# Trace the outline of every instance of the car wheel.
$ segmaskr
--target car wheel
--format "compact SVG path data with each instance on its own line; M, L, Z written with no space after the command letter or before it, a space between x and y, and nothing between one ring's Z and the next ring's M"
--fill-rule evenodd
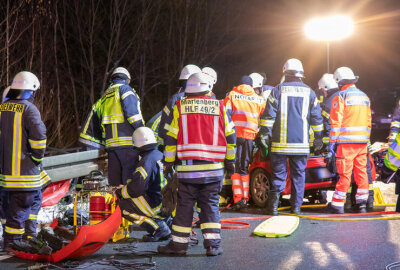
M267 203L268 195L268 193L271 187L270 180L270 176L265 170L261 168L256 168L251 174L250 189L251 197L253 201L257 206L262 207L266 207Z

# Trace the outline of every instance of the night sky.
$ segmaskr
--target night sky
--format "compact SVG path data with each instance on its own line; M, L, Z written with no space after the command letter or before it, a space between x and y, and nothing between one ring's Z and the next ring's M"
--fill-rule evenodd
M310 18L336 14L349 15L355 23L355 29L351 36L343 40L331 42L330 47L330 68L331 74L337 67L344 66L352 68L355 74L360 76L358 86L373 98L378 93L389 93L395 87L400 85L400 40L399 36L400 28L400 0L373 0L354 1L340 0L330 1L304 0L300 1L286 0L279 1L241 1L237 1L237 5L227 9L227 14L223 14L227 20L236 20L235 26L230 29L230 34L234 40L222 54L213 63L221 79L226 78L224 82L220 81L216 86L216 92L227 91L219 89L237 83L243 73L260 72L266 72L268 79L267 84L276 85L282 76L282 66L287 58L299 58L303 63L306 77L305 82L315 90L320 77L327 71L326 48L326 43L310 40L304 35L304 25Z

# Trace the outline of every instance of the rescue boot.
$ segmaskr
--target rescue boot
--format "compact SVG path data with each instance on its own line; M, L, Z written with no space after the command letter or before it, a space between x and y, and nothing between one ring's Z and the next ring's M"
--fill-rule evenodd
M244 208L247 207L247 201L246 201L243 199L241 199L241 200L237 202L233 205L231 209L234 210L239 211Z
M298 207L296 206L291 208L291 213L297 215L301 215L302 214L301 211L301 207Z
M365 203L360 203L362 204L357 204L356 211L357 209L357 213L366 213L367 211L367 204Z
M223 254L223 250L222 247L211 247L211 246L206 249L206 255L209 256L217 256Z
M187 252L187 249L180 248L176 247L176 246L173 241L171 241L165 246L159 246L158 245L157 250L159 254L172 255L181 256L185 256Z
M373 210L374 194L374 190L372 189L373 190L369 190L369 196L368 196L366 208L368 212L372 212Z
M23 239L17 239L19 240L14 240L11 242L9 242L5 243L4 249L7 251L8 251L11 249L15 250L29 253L33 253L31 247L27 241Z
M159 228L155 230L154 231L152 234L147 234L142 237L143 242L155 242L167 240L170 236L171 232L169 228L165 222L161 220L156 222L159 226Z
M34 251L31 253L43 254L48 255L52 254L52 248L48 246L46 242L35 237L33 237L29 239L28 242L31 247L31 249Z
M329 203L326 208L326 212L334 214L344 214L344 208L343 206L341 207L334 206L330 203Z
M347 192L346 194L346 198L344 206L344 210L347 212L350 212L351 211L353 207L352 206L351 193Z
M267 213L268 215L277 216L278 214L278 208L280 196L280 193L278 192L269 192L269 194L267 202Z

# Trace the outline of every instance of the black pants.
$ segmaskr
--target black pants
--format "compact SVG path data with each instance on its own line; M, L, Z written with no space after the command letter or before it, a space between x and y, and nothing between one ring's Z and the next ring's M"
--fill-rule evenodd
M131 179L136 168L139 159L137 151L132 148L124 148L122 149L108 150L108 179L109 185L113 186L126 185L127 183L127 179Z

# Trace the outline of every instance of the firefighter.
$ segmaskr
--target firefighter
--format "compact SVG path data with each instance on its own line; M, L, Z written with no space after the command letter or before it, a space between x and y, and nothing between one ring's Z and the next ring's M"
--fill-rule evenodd
M400 166L400 150L398 145L400 145L400 135L399 131L400 127L400 100L398 103L394 111L391 124L390 130L389 141L388 139L389 147L388 152L385 158L380 178L384 181L391 176L397 171ZM399 181L397 176L392 180L396 180L395 194L400 195L400 186ZM396 207L396 211L400 213L400 196L398 196Z
M195 73L189 77L185 91L186 98L177 101L172 112L173 116L165 143L164 161L165 167L164 173L171 176L175 164L179 183L177 208L172 227L172 238L168 245L157 247L160 254L185 255L187 251L192 227L193 207L196 202L201 209L200 216L200 227L202 231L204 240L204 247L208 256L214 256L222 254L219 216L218 195L221 189L225 170L228 175L233 174L235 158L235 133L232 123L227 115L222 101L216 100L207 95L212 88L206 75L202 73Z
M95 103L80 135L80 142L86 145L99 148L103 145L108 153L108 177L109 185L114 186L125 185L135 169L138 161L138 153L133 149L132 140L132 135L135 129L143 126L144 124L140 108L140 100L134 89L129 86L131 77L128 71L122 67L118 67L112 72L111 79L111 84L100 99Z
M143 242L154 242L168 239L171 232L164 220L164 217L160 216L161 204L161 191L166 183L163 174L163 166L162 162L163 154L157 150L157 142L153 132L147 127L138 127L133 134L133 145L137 148L141 158L128 184L116 190L116 195L120 200L119 205L122 211L123 217L144 228L149 233L143 236Z
M32 72L22 71L15 76L12 82L9 93L7 95L8 100L0 105L0 166L1 170L0 179L0 184L7 193L9 202L7 213L5 228L3 235L5 248L24 249L28 244L22 240L24 233L28 233L33 237L36 233L36 215L41 206L42 196L41 191L43 187L47 185L50 180L41 167L46 147L46 128L41 119L40 113L33 102L36 91L40 88L40 84L38 79ZM27 232L25 229L26 225L28 228Z
M263 79L261 75L257 75L253 73L253 76L244 76L242 81L246 83L233 88L233 90L225 97L224 102L228 114L231 118L235 126L237 139L236 142L236 157L235 172L231 177L234 203L234 207L238 209L247 205L249 198L249 186L250 180L248 168L252 157L253 146L253 142L258 132L259 119L264 110L265 104L265 100L256 94L254 89L260 89L263 84Z
M351 69L347 67L339 67L334 74L334 78L339 85L340 91L338 95L333 99L330 114L330 122L331 126L330 133L330 142L329 149L332 154L336 154L336 159L337 171L340 177L333 195L332 201L328 206L328 211L335 213L344 213L344 202L346 197L346 193L350 186L352 171L354 174L354 178L357 185L356 202L358 212L362 213L366 212L366 204L368 197L368 191L369 187L368 182L367 167L367 145L370 139L371 123L371 118L370 101L367 95L356 87L355 84L358 80Z
M307 159L310 150L309 143L309 131L310 125L314 132L314 149L322 149L322 133L323 127L320 106L314 91L310 87L303 83L304 73L302 63L297 59L292 58L286 61L283 68L284 78L284 82L276 86L272 91L268 99L265 111L261 117L261 125L258 139L264 146L269 148L271 169L272 169L271 188L268 195L267 206L268 215L277 215L277 211L280 195L285 187L287 175L287 162L289 159L290 173L290 177L292 182L291 195L291 212L299 215L304 196L305 174Z
M173 95L168 101L166 105L164 106L158 128L158 135L162 140L166 140L166 135L169 129L169 124L173 117L172 113L172 109L175 104L177 100L183 99L186 84L187 80L191 75L195 73L202 72L198 66L191 64L187 64L182 70L180 74L179 81L179 87L178 92Z

